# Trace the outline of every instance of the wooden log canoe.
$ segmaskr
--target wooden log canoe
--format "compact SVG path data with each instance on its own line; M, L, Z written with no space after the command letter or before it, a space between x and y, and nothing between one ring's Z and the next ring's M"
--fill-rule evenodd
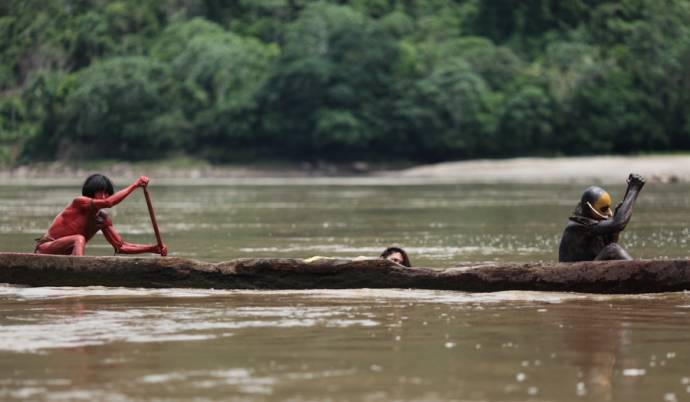
M612 294L670 292L690 289L690 260L648 260L565 263L497 263L467 264L461 267L443 269L421 268L405 268L384 260L361 260L321 259L309 262L299 259L238 259L226 262L212 263L174 257L90 257L54 256L18 253L0 253L0 283L34 286L98 286L152 288L172 288L261 289L269 290L292 289L400 288L451 290L473 292L491 292L511 290L550 291Z

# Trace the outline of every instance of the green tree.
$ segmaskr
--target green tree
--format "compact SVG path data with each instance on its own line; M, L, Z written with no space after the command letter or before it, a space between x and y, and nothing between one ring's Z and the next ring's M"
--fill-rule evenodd
M496 147L496 154L504 156L515 156L542 155L554 152L558 147L554 130L554 106L548 95L542 88L531 85L525 85L514 93L508 95L502 107L499 126L500 138L500 145Z
M244 38L229 32L218 31L214 27L204 26L196 21L187 24L185 32L193 31L197 33L186 41L173 42L166 39L167 43L177 43L178 47L168 46L160 49L167 57L172 58L172 70L180 91L182 109L186 118L190 122L194 137L190 143L191 151L198 152L216 160L227 159L245 152L243 148L257 144L258 118L257 94L267 79L272 62L278 56L278 48L274 45L266 45L253 38Z
M635 87L630 75L616 67L610 67L595 65L571 97L565 104L562 130L565 134L562 138L562 148L571 153L587 154L596 153L629 153L637 149L664 149L669 143L663 128L647 108L648 98Z
M319 0L110 0L8 0L0 4L0 140L6 160L20 150L25 159L82 154L92 157L142 158L184 151L216 161L259 156L299 159L353 159L381 157L430 160L560 153L565 154L690 150L690 3L686 0L528 0L514 3L500 0Z
M514 80L521 75L525 67L521 59L508 48L496 46L488 39L479 37L466 36L459 38L438 43L425 43L420 46L428 70L450 58L464 59L476 74L481 76L493 90L504 90L512 84Z
M548 34L555 33L561 34L577 28L582 24L586 24L590 20L592 10L601 3L607 3L607 0L571 0L567 1L555 0L526 0L518 2L512 2L501 0L484 0L479 3L474 24L474 32L480 35L488 37L497 43L503 43L509 41L515 41L522 47L536 39L538 44L544 39L550 38Z
M185 143L186 122L170 100L175 98L172 73L167 66L143 57L110 58L107 62L95 64L80 72L75 78L74 88L65 96L64 105L59 114L59 123L54 132L43 131L41 140L52 139L51 143L69 144L85 158L113 158L136 159L161 156L178 149Z
M217 24L198 17L189 20L176 22L169 24L161 34L157 36L151 47L150 55L163 62L170 63L182 53L186 48L191 40L197 37L202 36L221 34L224 32L223 28Z
M47 70L41 70L34 73L27 81L21 93L21 100L24 107L24 119L26 123L22 132L22 141L24 145L21 150L20 161L35 159L49 159L55 157L56 152L60 158L60 138L56 135L66 97L74 83L74 78L58 72Z
M400 130L407 131L408 147L425 160L439 160L455 158L468 158L486 155L486 147L494 147L496 130L496 100L484 81L471 68L467 63L459 59L452 59L439 66L428 76L414 83L411 88L398 103L398 111L401 124Z
M373 138L380 136L387 129L384 116L388 113L387 106L393 94L392 72L397 63L398 49L395 39L376 22L348 7L331 5L324 3L315 3L306 8L299 18L289 27L282 55L274 72L263 92L264 130L285 149L294 154L312 154L318 157L338 157L349 151L365 152Z

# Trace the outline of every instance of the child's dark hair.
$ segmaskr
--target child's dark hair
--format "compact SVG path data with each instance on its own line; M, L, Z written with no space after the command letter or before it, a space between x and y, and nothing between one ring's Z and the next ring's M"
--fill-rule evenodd
M402 265L406 267L411 267L411 263L409 258L407 254L402 248L396 247L389 247L384 250L380 256L380 258L386 259L386 258L392 254L396 253L400 253L403 258Z
M89 176L85 181L82 190L82 195L90 198L94 198L96 193L100 191L106 192L108 196L113 195L114 191L112 182L110 180L107 176L97 173Z

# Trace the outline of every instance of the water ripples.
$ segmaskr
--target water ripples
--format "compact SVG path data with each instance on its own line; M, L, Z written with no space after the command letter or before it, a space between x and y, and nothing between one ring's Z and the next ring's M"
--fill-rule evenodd
M114 310L95 311L74 306L72 310L62 310L61 319L50 319L41 313L50 313L50 307L45 311L31 311L37 317L33 320L22 317L6 316L0 334L0 350L19 352L34 352L46 349L90 346L116 342L127 342L136 343L182 341L200 341L233 335L232 331L250 328L285 328L321 326L336 328L355 326L369 327L379 325L377 321L365 318L349 318L347 309L316 307L306 307L302 308L282 307L228 310L220 308L204 308L184 306L165 308L128 308L122 311Z

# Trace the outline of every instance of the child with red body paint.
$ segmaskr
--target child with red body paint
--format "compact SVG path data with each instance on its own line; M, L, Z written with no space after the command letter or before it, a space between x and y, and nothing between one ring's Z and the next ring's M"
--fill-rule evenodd
M84 255L85 245L99 230L103 232L105 238L114 248L116 253L128 254L147 253L147 252L167 255L167 247L163 246L126 243L112 226L112 222L105 212L100 209L110 208L118 204L139 187L146 187L149 181L148 177L142 176L129 186L114 194L113 185L109 178L100 174L93 174L86 179L82 189L82 196L76 198L56 217L45 235L38 239L35 252L39 254Z

